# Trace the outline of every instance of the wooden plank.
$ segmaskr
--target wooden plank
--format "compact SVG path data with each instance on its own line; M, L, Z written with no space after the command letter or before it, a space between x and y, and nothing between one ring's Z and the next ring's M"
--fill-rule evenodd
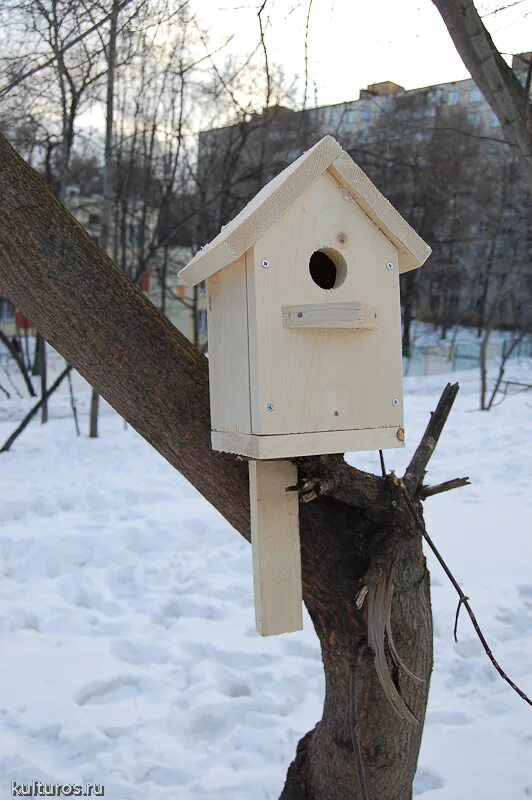
M290 461L251 461L249 465L251 524L256 625L258 632L264 636L290 632L302 629L302 586L297 493L284 490L297 482L297 468Z
M372 330L378 329L378 313L375 307L363 302L343 302L339 303L311 304L295 306L282 306L283 324L285 328L346 328Z
M392 427L344 431L330 431L309 433L261 436L212 431L211 442L214 450L242 455L254 459L270 459L323 454L398 448L404 446L404 432L403 427Z
M289 209L291 205L327 168L343 151L341 146L328 134L264 186L236 217L227 224L213 240L200 250L181 272L180 276L187 286L192 286L204 279L245 253L254 243L259 236L267 230Z
M359 203L369 217L391 240L399 251L399 268L401 272L421 266L429 255L431 250L334 139L328 134L290 165L265 186L232 221L228 223L212 241L200 250L181 272L180 276L187 286L192 286L207 278L242 255L285 214L325 171L330 170L355 201Z
M380 229L389 240L396 246L399 256L399 269L401 273L420 267L430 255L432 250L404 219L389 201L381 194L368 177L346 152L342 152L327 169L345 189L357 204Z
M255 245L247 260L252 434L270 435L381 428L402 426L402 372L398 256L396 248L345 193L327 171ZM370 306L378 308L379 326L377 330L355 330L347 328L286 329L283 325L282 306L331 305L352 302L353 298L360 298ZM310 258L315 251L327 252L337 260L342 279L335 288L325 289L316 284L310 273ZM339 451L349 449L340 444ZM267 269L260 265L267 260Z
M245 262L245 255L208 279L208 332L211 424L216 430L251 433L247 305Z

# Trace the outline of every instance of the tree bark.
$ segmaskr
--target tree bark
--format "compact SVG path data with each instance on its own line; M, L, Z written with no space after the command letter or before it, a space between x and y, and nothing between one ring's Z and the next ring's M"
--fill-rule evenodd
M520 150L527 168L530 183L532 184L532 103L527 89L521 85L513 71L502 58L475 7L473 0L433 0L441 15L456 48L464 63L487 102L499 120L507 140L515 144Z
M326 694L322 720L301 740L281 797L286 800L409 800L417 761L432 665L432 632L428 574L421 546L421 536L394 481L355 470L337 456L298 460L300 480L318 487L314 502L301 504L300 524L304 598L321 643L326 683ZM245 461L211 450L207 360L131 283L53 196L42 179L0 137L0 259L3 283L19 308L32 319L48 341L153 446L198 489L243 537L250 539L248 472ZM368 648L369 626L384 621L376 600L385 575L391 603L391 626L396 646L405 665L422 680L415 680L390 660L393 642L382 640L381 662L392 675L387 693L398 690L419 724L406 721L393 709L379 681L374 663L378 656ZM414 499L421 486L413 479L408 487ZM368 597L361 607L355 601L363 587ZM362 755L362 769L355 756L357 743ZM356 725L351 716L357 707Z

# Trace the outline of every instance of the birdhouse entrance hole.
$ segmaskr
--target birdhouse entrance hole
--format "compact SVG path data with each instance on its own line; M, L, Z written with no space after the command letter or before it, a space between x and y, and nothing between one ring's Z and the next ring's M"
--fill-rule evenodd
M331 248L325 248L316 251L312 254L309 260L309 271L312 279L320 288L328 290L341 286L345 279L347 271L346 261L339 252Z

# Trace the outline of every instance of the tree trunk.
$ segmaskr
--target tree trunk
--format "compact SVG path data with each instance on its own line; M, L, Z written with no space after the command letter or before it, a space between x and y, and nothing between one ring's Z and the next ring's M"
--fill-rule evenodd
M116 49L118 19L120 4L119 0L113 0L107 56L108 60L106 102L106 126L104 150L103 187L103 201L101 222L100 243L103 250L108 251L113 191L113 151L112 146L114 107L114 92ZM99 398L97 391L93 388L91 397L89 427L89 438L97 438L98 432Z
M480 410L487 410L488 373L488 346L491 333L491 326L488 325L485 329L481 343L479 355L480 379L481 379L480 394Z
M285 800L406 800L410 797L421 738L432 663L432 634L428 575L422 551L421 538L400 492L391 480L351 469L339 456L298 460L300 479L312 479L319 488L315 494L329 493L301 506L300 523L304 597L321 643L326 682L326 695L322 721L300 743L281 796ZM53 196L43 181L20 159L6 141L0 138L0 261L8 294L33 321L49 342L151 444L200 491L242 536L250 538L248 473L246 461L211 450L207 359L137 290ZM401 668L388 663L393 643L381 641L380 667L390 671L387 695L399 691L419 723L407 721L393 710L376 675L377 649L369 650L370 635L387 616L378 600L385 576L388 600L394 583L391 627L401 659L422 681L413 680ZM416 498L424 470L419 464L407 483L412 498ZM364 586L368 596L360 609L354 600ZM359 744L362 756L361 765L354 756Z
M396 571L392 623L394 639L410 670L425 682L420 684L398 672L393 676L412 711L419 721L417 725L400 719L385 696L376 674L372 653L367 649L367 617L356 610L354 599L361 582L375 555L375 543L383 534L386 514L379 520L368 513L369 508L359 510L337 501L323 498L319 516L317 507L302 506L301 522L304 598L321 644L325 674L326 692L322 720L299 743L295 760L290 767L281 800L339 800L364 798L351 735L351 710L356 700L358 708L357 720L369 798L376 800L408 800L411 796L422 732L432 663L432 630L428 575L419 538L412 530L407 517L397 516L389 533L408 543ZM356 698L350 697L353 672L356 678Z

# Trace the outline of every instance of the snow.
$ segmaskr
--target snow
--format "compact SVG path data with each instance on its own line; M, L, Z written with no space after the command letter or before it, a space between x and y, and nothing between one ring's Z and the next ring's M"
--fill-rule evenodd
M299 738L319 720L323 697L323 678L318 643L307 616L301 633L263 639L254 630L251 554L248 546L198 493L104 403L99 440L86 439L89 392L77 375L76 390L83 436L76 439L66 386L51 401L49 425L33 422L7 454L1 454L0 552L1 574L0 785L5 792L11 781L88 782L105 783L105 796L118 800L262 800L278 798ZM461 392L430 468L431 483L469 474L473 485L426 501L427 528L473 603L477 617L503 668L530 696L532 692L532 594L530 393L510 396L488 413L478 411L478 375L475 371L406 379L406 449L386 452L386 467L403 470L447 379L461 381ZM478 643L466 614L461 614L458 645L451 637L457 596L431 555L427 554L432 575L436 660L415 791L424 800L498 799L532 796L531 711L496 674ZM32 401L0 398L0 437L3 442ZM375 471L379 469L377 453L351 454L351 463ZM530 381L531 362L512 362L508 377Z

